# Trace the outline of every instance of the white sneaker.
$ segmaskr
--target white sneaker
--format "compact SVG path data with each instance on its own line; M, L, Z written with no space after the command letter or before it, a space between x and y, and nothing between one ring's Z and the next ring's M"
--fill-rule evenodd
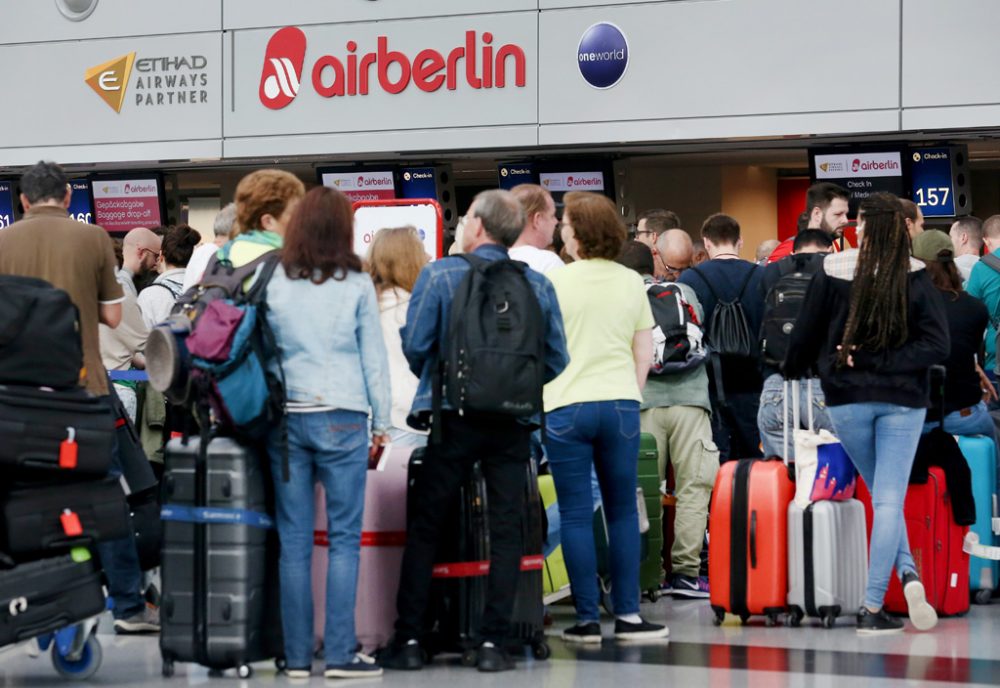
M925 590L923 584L915 573L906 573L903 578L903 588L908 607L908 613L910 621L915 628L920 631L926 631L935 627L938 621L937 611L927 602Z

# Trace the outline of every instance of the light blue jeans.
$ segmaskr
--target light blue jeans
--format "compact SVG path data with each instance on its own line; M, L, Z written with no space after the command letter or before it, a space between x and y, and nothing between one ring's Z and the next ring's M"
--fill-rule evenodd
M957 435L983 435L994 438L994 425L993 420L989 413L986 403L981 401L975 406L971 407L972 411L969 415L963 416L957 411L947 414L944 419L944 430L950 434ZM941 424L936 421L924 423L924 434Z
M279 565L281 610L286 658L289 668L311 667L313 644L313 605L311 584L314 520L314 485L318 480L325 489L328 520L329 557L324 644L326 665L343 665L353 659L357 643L354 618L367 465L368 435L367 414L338 410L313 413L289 413L288 418L288 446L289 480L284 482L282 472L282 453L279 432L271 433L269 451L276 496L276 520L281 546Z
M927 409L916 409L883 402L868 402L828 407L828 410L841 443L871 491L874 511L869 558L869 572L864 604L872 609L881 609L893 566L901 578L906 572L915 572L916 568L909 546L903 511L903 507L910 476Z
M765 457L776 456L784 458L784 440L782 414L784 407L784 378L779 374L771 374L765 381L761 395L757 418L758 427ZM814 430L824 429L833 432L833 426L828 414L824 395L818 379L813 379L812 387ZM805 380L794 382L800 386L800 428L808 428L807 384ZM788 443L789 461L794 461L793 412L792 399L789 397L787 407ZM789 384L789 396L792 388Z

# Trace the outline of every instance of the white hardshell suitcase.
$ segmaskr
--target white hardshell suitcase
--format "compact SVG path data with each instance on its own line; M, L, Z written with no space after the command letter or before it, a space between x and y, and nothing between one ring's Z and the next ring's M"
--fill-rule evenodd
M797 627L805 616L822 618L823 627L832 628L838 616L856 614L863 601L868 568L866 518L863 504L854 498L844 501L816 501L804 509L792 501L788 508L788 535L789 591L788 595L789 623ZM798 381L792 383L793 425L798 428ZM807 385L807 392L811 398L811 380ZM806 402L811 414L812 398ZM786 383L785 400L787 405L788 387ZM808 423L812 430L812 417Z

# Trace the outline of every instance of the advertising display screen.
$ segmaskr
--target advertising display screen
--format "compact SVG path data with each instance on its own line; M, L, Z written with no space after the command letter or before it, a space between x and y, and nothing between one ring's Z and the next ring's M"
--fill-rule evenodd
M113 233L124 233L136 227L154 227L162 224L162 212L161 184L158 176L150 175L145 177L96 179L91 183L94 202L93 215L94 223Z
M520 184L530 183L533 184L538 184L538 177L533 163L507 163L498 165L498 184L500 189L509 190Z
M905 197L906 185L906 171L902 150L888 148L881 150L852 151L843 149L810 152L810 172L814 182L830 182L838 184L847 190L850 196L850 217L856 217L858 204L873 193L882 192L889 192L901 197Z
M539 172L539 183L552 193L575 191L605 192L605 182L604 173L600 171L589 171L587 172Z
M375 235L380 229L410 225L416 228L428 255L433 260L441 257L443 248L443 222L441 206L434 200L417 200L411 201L400 199L392 201L363 201L354 203L355 214L354 249L357 254L364 258Z
M356 169L339 170L319 169L320 184L342 191L352 201L390 200L396 198L394 176L392 170L372 170Z
M68 210L71 218L83 223L93 223L93 211L91 201L91 186L89 180L84 179L70 180L72 191L70 206Z
M14 222L14 202L13 183L9 181L0 181L0 229L8 227Z
M406 168L402 169L400 177L401 198L408 199L437 199L437 193L436 176L434 167L422 167L418 168Z

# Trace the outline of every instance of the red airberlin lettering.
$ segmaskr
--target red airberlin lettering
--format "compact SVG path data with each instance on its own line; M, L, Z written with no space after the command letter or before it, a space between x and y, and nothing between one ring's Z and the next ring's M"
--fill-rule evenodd
M299 92L306 46L306 35L297 27L285 27L274 34L269 41L265 51L265 56L259 89L259 98L266 107L276 110L283 108L290 104Z
M497 49L492 46L494 36L488 32L482 34L481 41L476 31L466 31L464 44L453 49L446 55L434 49L422 49L412 59L404 53L390 49L389 37L378 36L375 51L358 55L358 43L348 40L345 59L326 54L317 59L312 70L312 84L317 93L324 97L368 95L374 82L386 93L395 94L403 92L412 82L419 90L430 93L445 87L449 90L457 90L460 78L472 89L504 88L507 84L509 69L513 69L513 82L516 87L524 87L526 82L526 58L523 48L513 44L506 44Z

